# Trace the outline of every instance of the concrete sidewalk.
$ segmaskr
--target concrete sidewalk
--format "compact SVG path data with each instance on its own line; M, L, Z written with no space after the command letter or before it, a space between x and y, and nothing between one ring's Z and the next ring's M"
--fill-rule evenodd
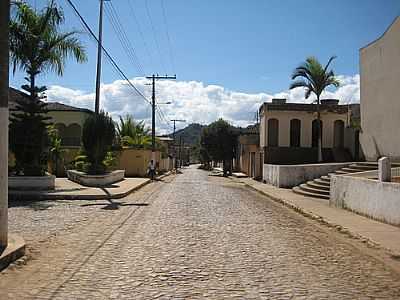
M33 200L31 199L40 200L90 200L113 199L117 199L122 198L150 182L151 180L147 178L126 178L122 181L103 188L82 186L65 178L56 178L56 188L52 191L25 191L9 190L9 198L13 200Z
M357 238L370 245L386 249L393 255L399 258L400 254L400 228L395 226L376 221L369 218L358 215L347 210L330 207L328 200L321 200L296 194L289 189L278 188L268 184L261 183L249 178L233 178L234 181L243 183L257 191L299 212L304 215L317 220L320 222L336 228L341 232L353 237Z

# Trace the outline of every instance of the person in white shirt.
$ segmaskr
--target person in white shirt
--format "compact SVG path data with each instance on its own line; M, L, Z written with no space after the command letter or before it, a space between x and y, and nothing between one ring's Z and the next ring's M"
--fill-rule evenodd
M154 180L156 168L155 164L153 160L152 159L149 163L148 168L148 174L152 181L153 180Z

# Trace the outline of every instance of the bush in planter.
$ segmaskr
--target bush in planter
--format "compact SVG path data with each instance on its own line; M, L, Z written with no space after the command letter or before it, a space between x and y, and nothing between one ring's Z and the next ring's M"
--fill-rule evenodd
M115 137L115 127L114 123L109 115L103 111L98 114L93 114L87 118L83 126L82 137L83 148L87 158L88 166L87 172L90 174L104 174L106 171L106 166L104 162L108 152L111 150Z

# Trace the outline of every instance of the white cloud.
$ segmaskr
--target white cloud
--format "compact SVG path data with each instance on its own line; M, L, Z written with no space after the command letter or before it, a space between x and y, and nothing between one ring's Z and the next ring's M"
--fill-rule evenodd
M312 96L309 100L304 100L304 90L300 88L280 92L275 94L265 93L246 93L229 90L217 85L207 85L198 81L177 81L163 80L156 83L157 101L161 103L171 101L172 105L159 105L165 116L165 120L157 119L157 127L160 132L170 131L170 125L165 124L167 119L185 119L189 123L193 122L207 124L219 118L226 119L235 125L244 126L254 123L255 113L263 102L267 102L274 98L286 98L288 102L307 103L313 101ZM118 80L101 86L101 107L111 114L114 118L129 113L139 120L143 120L150 125L151 111L150 105L142 98L124 81ZM47 93L48 101L55 101L78 107L93 109L94 105L94 93L71 89L55 85L49 87ZM349 76L340 75L341 85L337 90L324 93L323 98L339 98L342 103L358 103L360 98L359 81L359 75ZM151 86L145 85L149 82L144 78L135 78L131 81L147 98L151 99Z

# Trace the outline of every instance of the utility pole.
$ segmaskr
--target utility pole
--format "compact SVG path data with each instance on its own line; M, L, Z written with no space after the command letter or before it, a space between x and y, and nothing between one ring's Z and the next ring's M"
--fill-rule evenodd
M180 139L179 146L179 168L181 168L182 164L182 136L180 136L179 141Z
M173 134L174 150L175 166L175 168L177 168L176 153L176 140L175 136L176 126L176 122L186 122L186 120L172 119L173 120L169 120L173 122Z
M96 83L95 100L95 113L97 114L99 113L100 101L100 94L101 74L102 53L102 37L103 17L103 13L104 1L108 1L106 0L100 0L99 22L98 40L97 65Z
M0 81L0 253L8 246L8 138L9 112L8 108L9 88L9 27L10 5L10 0L2 0L0 3Z
M176 79L176 75L172 76L166 76L168 75L163 76L155 75L153 74L152 76L148 76L145 78L153 80L152 81L152 107L152 159L155 164L155 117L156 103L155 88L155 84L156 80L161 79L171 79L175 80Z

